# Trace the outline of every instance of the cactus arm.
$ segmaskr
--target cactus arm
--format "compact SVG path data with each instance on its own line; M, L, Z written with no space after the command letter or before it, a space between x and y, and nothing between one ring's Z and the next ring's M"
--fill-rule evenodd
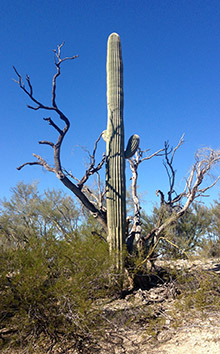
M139 146L140 139L138 135L136 134L135 134L130 137L125 151L125 155L124 155L126 159L128 159L132 157L135 153L137 150Z

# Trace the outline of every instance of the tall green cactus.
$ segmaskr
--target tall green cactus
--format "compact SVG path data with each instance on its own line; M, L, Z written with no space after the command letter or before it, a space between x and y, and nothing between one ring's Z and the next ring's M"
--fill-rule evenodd
M105 134L106 146L106 193L107 213L108 235L108 239L110 250L114 252L116 257L116 265L119 270L122 264L122 251L125 240L126 212L125 195L126 195L125 182L125 170L124 147L124 133L123 110L123 68L120 38L118 34L113 33L109 36L107 48L107 99L108 117L107 130Z
M126 151L124 151L124 133L123 110L124 97L123 96L123 67L120 38L118 34L113 33L108 37L107 54L107 99L108 117L107 130L103 132L103 137L106 142L106 193L107 215L108 239L110 250L116 257L116 267L121 270L123 266L122 252L126 237L126 206L125 167L125 158L131 158L136 151L139 145L139 136L135 134L129 139Z

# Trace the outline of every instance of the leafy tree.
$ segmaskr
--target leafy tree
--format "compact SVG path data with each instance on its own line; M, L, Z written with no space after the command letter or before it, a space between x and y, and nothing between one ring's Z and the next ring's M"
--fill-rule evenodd
M36 184L32 184L27 185L20 181L15 188L12 188L12 195L10 199L1 201L0 218L1 242L8 243L12 245L24 244L32 234L40 236L44 236L50 234L57 236L55 237L73 239L76 235L80 217L80 211L75 202L71 197L64 194L63 192L54 190L45 192L44 196L40 195Z
M219 199L214 201L214 206L213 204L210 211L212 218L210 228L209 236L203 243L203 247L206 251L206 254L212 257L214 256L215 257L220 255L220 203Z
M218 238L220 237L220 201L215 199L214 204L211 209L212 217L212 232L215 237Z
M57 237L65 238L70 239L75 237L77 233L78 226L80 222L80 211L78 207L72 197L65 195L62 191L58 190L59 191L51 190L53 191L47 190L44 197L39 204L38 209L40 216L40 225L41 233L47 233L49 229L54 233L56 233Z
M27 241L27 234L31 235L31 234L36 232L38 228L38 209L40 198L37 188L36 184L26 185L22 182L19 182L16 187L12 188L12 195L9 201L5 199L1 201L0 218L0 227L2 236L4 236L4 240L6 240L12 244L23 243Z

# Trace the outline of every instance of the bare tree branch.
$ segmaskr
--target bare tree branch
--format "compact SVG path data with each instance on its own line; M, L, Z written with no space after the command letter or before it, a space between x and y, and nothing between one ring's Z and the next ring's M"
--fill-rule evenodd
M42 166L42 164L40 162L36 161L34 162L27 162L17 167L17 170L20 170L24 167L28 165L33 166L34 165L38 165Z
M186 134L183 134L179 141L177 145L173 150L173 153L171 158L170 161L171 165L173 162L174 156L179 147L184 143L184 135Z
M179 141L177 145L174 149L170 149L169 143L166 140L164 149L165 153L165 160L163 163L167 173L169 181L170 188L167 194L168 194L168 200L167 205L168 203L171 207L173 203L173 196L172 198L173 193L175 193L174 187L175 181L176 172L173 167L173 162L175 154L178 149L184 142L184 134L183 134ZM169 157L171 151L172 153L171 157Z
M47 170L51 172L52 172L56 173L55 169L48 165L46 161L41 157L38 155L34 154L32 155L38 159L38 161L32 162L27 162L18 167L17 166L17 170L21 170L24 167L28 165L39 165L43 167Z
M67 60L72 60L78 58L78 55L72 56L73 57L68 57L61 59L60 54L61 56L61 49L65 42L64 42L60 45L58 45L58 47L57 51L55 50L53 50L57 59L57 62L55 59L55 64L57 69L57 73L55 74L53 78L52 93L52 106L55 108L57 108L56 99L56 82L57 78L60 74L60 67L61 63Z
M54 108L49 106L47 106L41 103L35 98L33 96L33 89L30 80L30 78L27 74L26 78L29 88L29 92L26 88L24 83L22 79L22 76L18 73L17 69L13 66L13 68L15 72L18 77L18 80L14 80L15 82L19 84L20 87L29 97L37 106L36 107L30 106L28 104L28 108L35 110L42 109L50 110L54 110Z
M102 133L101 133L98 138L95 142L95 144L92 155L89 154L90 158L90 164L85 174L79 182L78 185L78 186L81 190L82 188L89 178L89 177L95 173L97 173L102 167L104 163L106 158L105 153L103 153L103 156L101 161L95 168L95 156L97 148L97 145L100 140L102 136Z
M36 110L42 109L55 112L59 117L65 124L64 128L62 130L50 117L43 119L48 122L59 134L56 143L49 141L45 140L39 141L39 144L44 144L48 145L52 147L54 152L54 159L55 167L53 168L47 164L47 163L43 158L38 155L34 155L38 161L32 162L27 162L17 168L20 170L27 165L36 165L43 166L47 170L55 173L58 179L70 190L75 194L86 208L98 219L105 229L107 229L106 211L98 208L90 201L82 190L82 186L79 187L72 182L63 171L61 164L60 156L61 146L64 138L69 129L70 125L69 119L65 115L58 107L56 101L56 91L57 79L60 75L60 69L61 65L64 61L76 59L79 56L77 55L70 57L61 58L61 49L65 42L58 46L57 50L54 50L56 70L57 70L53 77L52 82L52 102L51 106L46 105L41 102L35 98L33 89L31 81L28 75L26 77L28 87L27 90L21 76L15 67L13 67L16 74L19 80L15 80L19 86L31 100L36 106L27 105L29 109ZM97 172L102 166L104 162L104 156L103 159L98 166L93 168L92 173ZM92 157L93 156L95 160L95 153L97 144L96 142Z
M37 143L41 144L45 144L50 146L54 148L55 147L54 143L53 143L49 141L40 141Z
M59 133L60 134L62 134L62 130L56 125L50 117L46 118L42 118L49 123L49 125L53 126Z
M103 203L105 192L104 190L102 193L99 179L99 175L97 172L96 174L98 177L98 190L100 191L98 195L94 193L91 189L84 184L81 190L84 193L89 196L89 199L91 203L94 203L95 200L95 204L99 206L99 209L105 212L106 212L106 209ZM68 170L63 169L66 175L67 175L77 182L80 182L80 180L73 175L71 171L66 171Z
M164 148L160 149L154 153L148 156L146 156L142 158L143 154L145 151L149 151L150 150L140 151L140 157L141 157L139 161L139 163L144 162L142 161L148 160L156 156L159 157L159 156L163 156L164 154Z
M135 166L139 166L143 161L148 160L156 156L163 156L164 154L164 148L159 150L152 154L147 156L145 156L143 155L147 153L146 152L150 151L150 149L142 150L139 148L138 147L137 151L133 157L129 159L130 167L132 163L133 164L135 168Z

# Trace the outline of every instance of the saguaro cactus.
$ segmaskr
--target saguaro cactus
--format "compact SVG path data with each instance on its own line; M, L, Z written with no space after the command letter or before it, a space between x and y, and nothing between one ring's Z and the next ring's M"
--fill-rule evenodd
M126 192L125 185L125 170L124 147L124 134L123 111L123 68L120 38L118 34L113 33L109 36L107 48L107 100L108 116L107 131L105 132L106 148L106 193L107 213L108 235L108 239L111 251L115 252L116 258L116 264L117 268L120 268L122 263L122 249L125 242L126 207L125 202L125 196Z
M107 214L108 240L110 248L110 252L113 252L116 258L116 265L118 269L121 269L123 264L122 256L123 246L125 243L126 236L125 232L126 226L126 206L125 167L125 158L129 158L133 156L139 145L139 136L135 134L129 139L126 151L124 151L124 133L123 110L124 97L123 96L123 67L120 38L118 34L113 33L109 36L107 48L107 99L108 117L107 130L103 132L103 137L106 142L106 194Z

